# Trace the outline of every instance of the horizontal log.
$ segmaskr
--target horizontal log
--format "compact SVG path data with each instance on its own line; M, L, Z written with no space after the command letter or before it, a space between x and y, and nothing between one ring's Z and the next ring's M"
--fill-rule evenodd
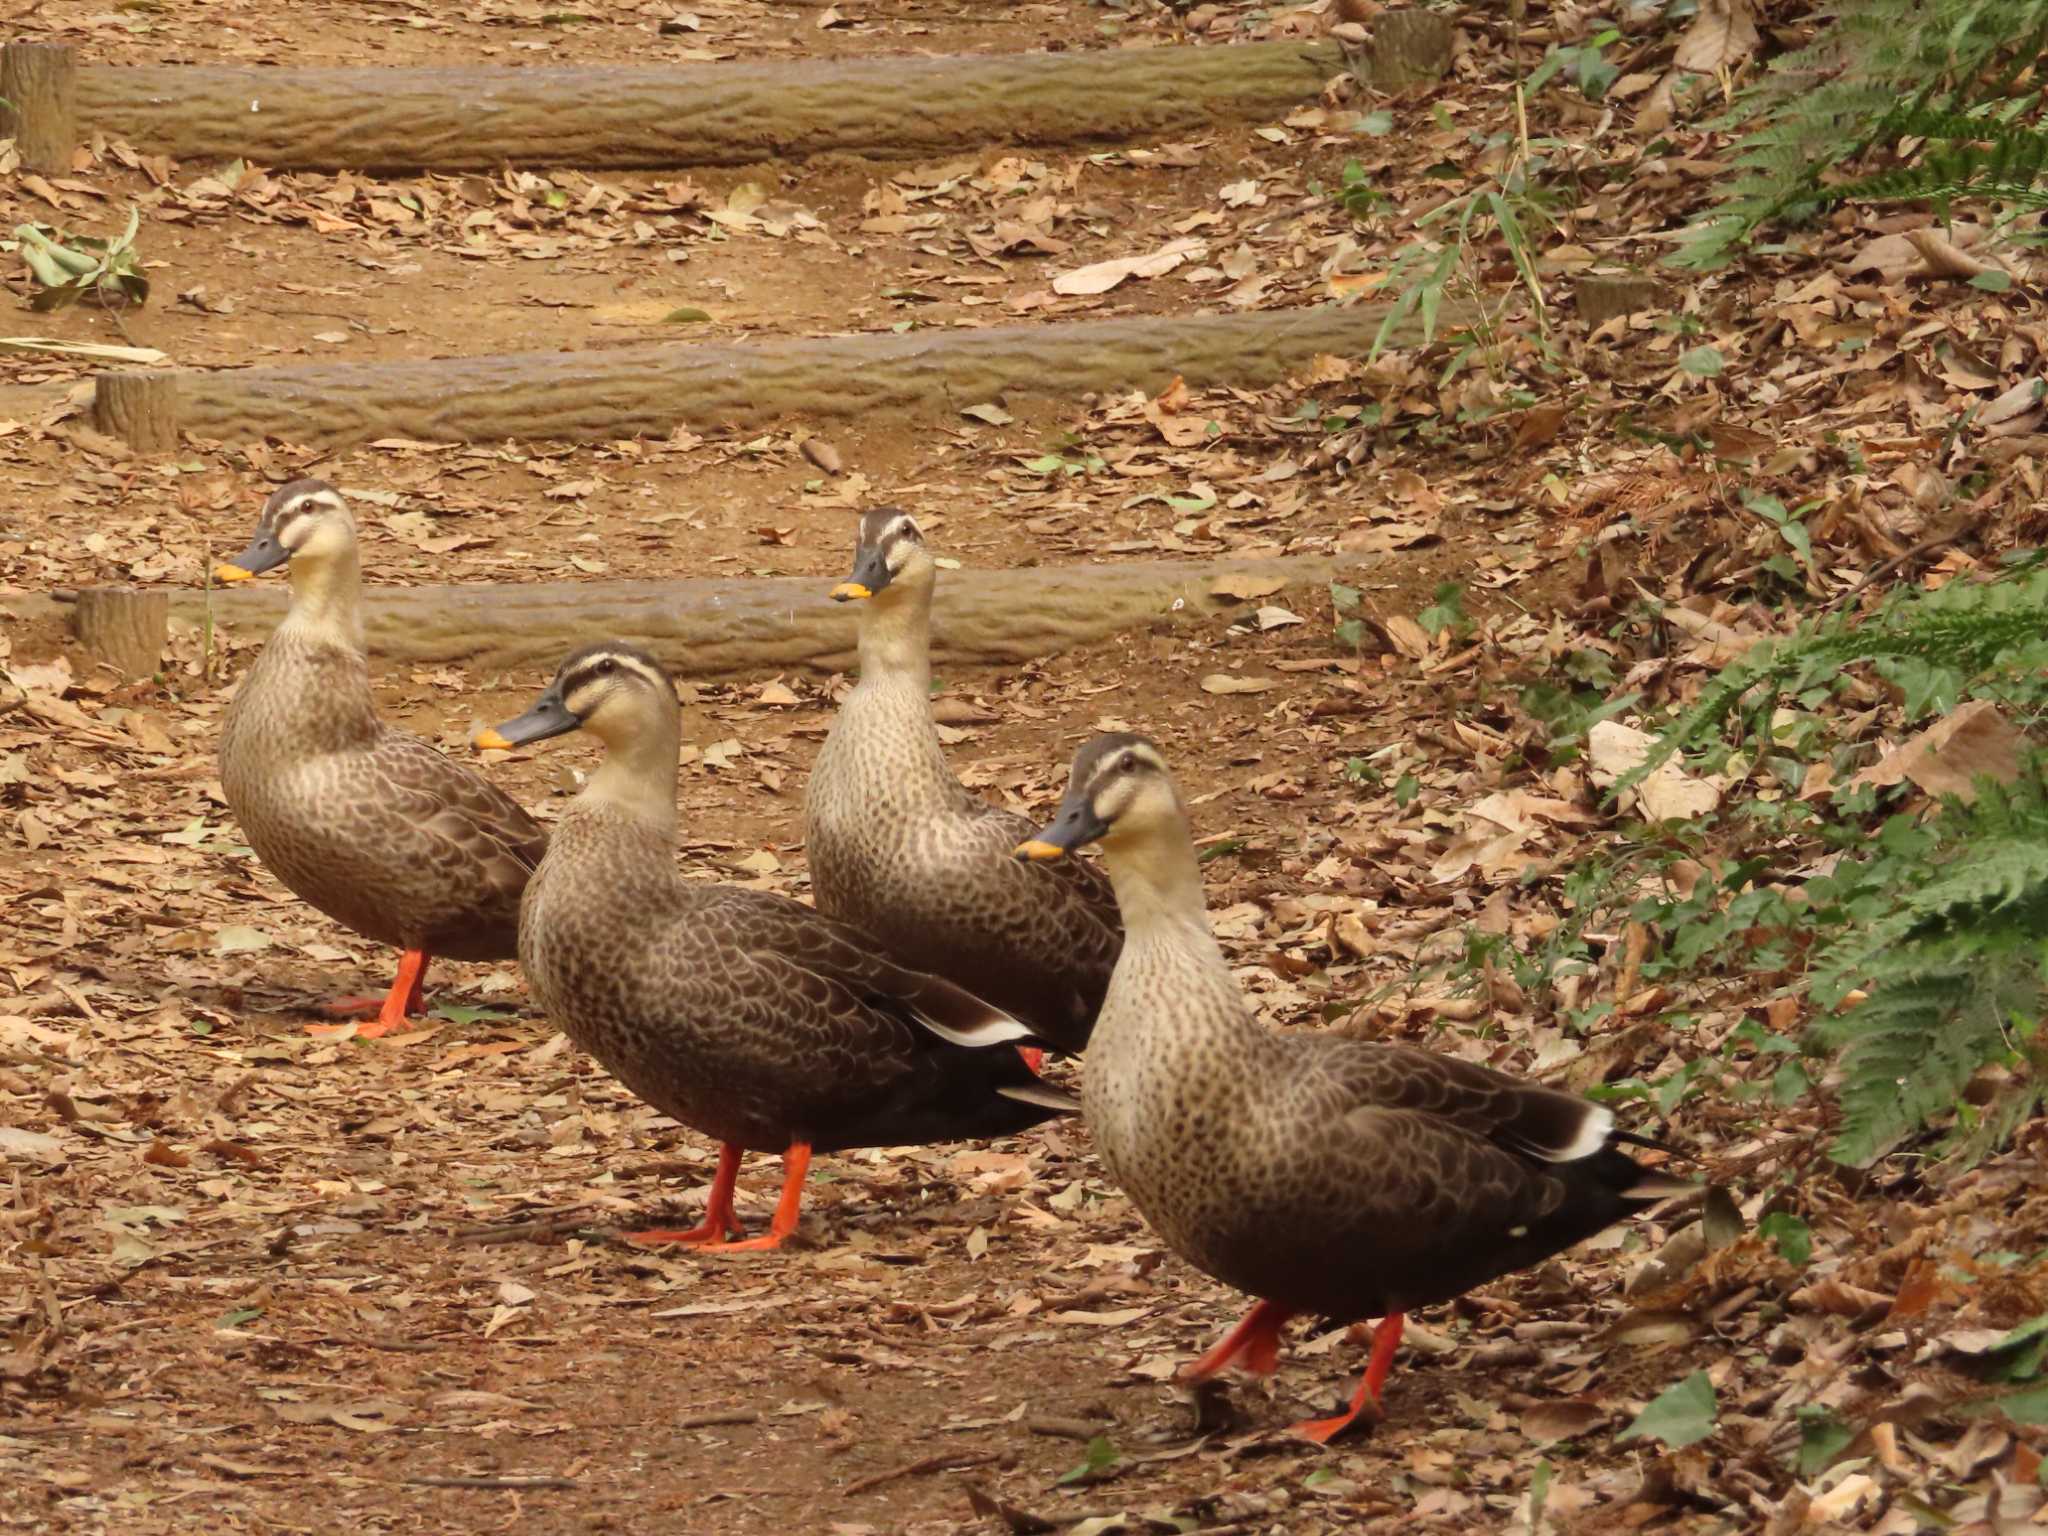
M832 580L823 577L622 582L477 584L365 589L363 616L372 665L458 664L480 674L547 671L571 648L601 638L625 638L648 648L680 676L712 679L745 677L786 670L844 671L855 661L857 609L828 599ZM1020 663L1100 641L1114 634L1244 606L1211 594L1222 575L1272 577L1287 586L1325 583L1365 557L1298 556L1261 560L1147 562L952 571L939 583L934 612L933 655L941 666ZM196 626L208 617L245 639L268 633L286 610L285 584L264 581L222 590L172 589L171 616ZM52 597L0 595L0 604L26 622L47 618L61 607Z
M615 169L738 165L831 152L886 158L949 155L971 147L1068 145L1117 142L1199 131L1225 120L1270 118L1315 97L1328 79L1349 66L1373 83L1394 86L1443 74L1450 56L1451 24L1435 14L1415 10L1380 19L1375 46L1352 59L1335 43L1283 42L946 57L896 57L671 67L272 68L79 64L73 79L46 60L25 59L15 77L51 82L18 105L33 129L19 138L46 170L67 158L74 135L98 130L144 151L185 159L242 158L284 169L472 170L511 164Z
M182 433L220 443L271 438L328 448L391 437L440 442L661 437L684 425L697 430L749 429L781 421L862 418L884 411L951 411L1002 396L1071 399L1085 391L1165 388L1177 373L1193 388L1224 384L1253 389L1281 381L1323 353L1361 355L1370 348L1385 314L1384 305L1326 306L1228 315L1147 317L720 344L660 343L593 351L501 354L466 358L208 371L152 370L101 375L96 382L94 426L144 452L171 451ZM1420 333L1412 316L1402 335Z

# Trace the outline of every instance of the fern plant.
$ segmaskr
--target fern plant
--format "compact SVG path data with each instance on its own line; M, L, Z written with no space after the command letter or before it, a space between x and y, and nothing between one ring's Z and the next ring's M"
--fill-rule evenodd
M1734 155L1734 176L1716 209L1690 227L1672 263L1697 269L1724 265L1766 225L1806 220L1842 197L1842 187L1828 185L1829 176L1887 139L1886 128L1903 113L1961 114L1975 104L2001 104L2048 41L2048 0L1833 0L1819 12L1823 25L1811 44L1777 60L1760 80L1743 90L1718 126L1749 130Z
M1927 143L1915 162L1836 185L1831 190L1833 197L1849 202L1931 201L1945 220L1953 203L1966 198L1999 201L2022 213L2048 209L2048 132L1994 121L1983 115L1908 109L1890 114L1878 136L1886 141L1915 137Z
M2048 665L2048 567L2035 567L1998 582L1956 581L1934 592L1901 588L1866 616L1847 612L1810 622L1788 637L1764 642L1717 675L1688 712L1659 735L1646 759L1617 782L1616 795L1632 787L1669 758L1720 732L1723 721L1733 713L1741 726L1767 715L1779 697L1834 687L1845 667L1866 662L1901 690L1903 711L1911 720L1949 711L1966 697L1991 697L2030 706L2038 703Z
M1832 1155L1849 1166L1866 1167L1941 1114L1957 1107L1974 1075L1988 1064L2006 1062L2020 1070L1986 1113L1964 1107L1948 1150L1980 1154L1996 1145L2040 1101L2048 1058L2040 1055L2039 1025L2048 1002L2048 787L2038 760L2030 772L2010 787L1985 784L1974 805L1950 801L1934 824L1937 842L1926 885L1903 892L1891 914L1829 947L1816 963L1815 1000L1836 1004L1855 987L1867 993L1854 1007L1818 1026L1816 1040L1839 1053L1841 1125Z
M1958 1113L1947 1150L1969 1159L1997 1145L2041 1099L2048 1071L2036 1032L2048 999L2048 781L2038 755L2009 787L1982 782L1974 804L1951 799L1923 826L1897 815L1869 834L1846 808L1822 833L1848 851L1832 873L1805 883L1803 903L1766 914L1764 885L1733 899L1756 906L1742 921L1778 929L1799 923L1817 947L1801 981L1817 1005L1832 1010L1858 992L1856 1005L1818 1026L1814 1043L1839 1054L1841 1126L1832 1154L1843 1163L1865 1167L1944 1113ZM1897 687L1908 722L1949 713L1967 699L1998 699L2024 720L2048 712L2048 570L2037 563L1998 581L1954 581L1936 591L1898 590L1866 616L1838 615L1761 646L1717 676L1691 708L1661 734L1644 763L1615 786L1617 794L1677 752L1719 733L1730 717L1767 743L1770 715L1787 696L1814 703L1842 684L1845 669L1863 664ZM1976 1072L1994 1062L2015 1069L1987 1109L1960 1101ZM1730 923L1700 911L1686 916L1704 932L1725 933ZM1666 934L1669 954L1688 953L1684 922ZM1728 958L1696 953L1692 964L1703 970Z

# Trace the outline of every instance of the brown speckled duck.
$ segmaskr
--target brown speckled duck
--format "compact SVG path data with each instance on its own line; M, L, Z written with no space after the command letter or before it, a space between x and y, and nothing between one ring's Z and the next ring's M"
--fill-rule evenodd
M535 997L567 1034L648 1103L723 1144L704 1221L694 1229L641 1231L635 1239L727 1249L776 1247L794 1231L812 1152L1006 1135L1078 1105L1041 1083L1008 1045L978 1048L957 1042L986 1031L1014 1041L1023 1026L950 983L885 959L872 937L781 895L684 879L675 866L680 710L671 682L657 662L637 647L614 641L570 654L530 711L476 737L479 748L507 747L583 729L605 744L605 759L563 814L523 901L519 957ZM732 1191L743 1150L781 1153L786 1163L781 1197L768 1233L738 1243Z
M1235 1361L1261 1374L1273 1370L1281 1328L1299 1313L1345 1322L1380 1316L1368 1367L1347 1412L1294 1427L1319 1443L1335 1436L1378 1399L1409 1310L1446 1301L1497 1276L1537 1263L1687 1185L1642 1169L1616 1143L1652 1144L1618 1131L1608 1109L1423 1049L1264 1029L1246 1006L1206 920L1199 869L1182 800L1156 746L1141 736L1112 733L1081 748L1056 819L1016 851L1021 859L1053 859L1099 841L1124 919L1125 943L1092 1040L1082 1097L1102 1164L1172 1249L1209 1275L1261 1299L1241 1324L1182 1374L1200 1381Z
M1085 1047L1116 961L1122 935L1113 895L1099 873L1084 864L1023 865L1006 856L1033 828L1028 819L985 803L962 787L948 766L931 716L929 634L936 565L913 518L896 507L869 510L861 520L853 573L831 595L864 603L859 626L860 675L813 767L806 794L806 849L818 908L873 933L902 963L945 976L1029 1025L1037 1036L1065 1052Z
M378 719L371 693L359 610L360 580L356 527L346 502L332 484L301 478L272 492L247 550L214 572L220 581L242 581L289 562L290 609L242 680L225 715L220 755L221 782L228 803L258 859L294 894L350 929L403 950L396 979L384 999L338 999L330 1012L377 1012L359 1034L386 1035L420 1008L425 971L433 954L468 960L504 960L515 956L519 897L546 847L546 833L521 807L469 768Z

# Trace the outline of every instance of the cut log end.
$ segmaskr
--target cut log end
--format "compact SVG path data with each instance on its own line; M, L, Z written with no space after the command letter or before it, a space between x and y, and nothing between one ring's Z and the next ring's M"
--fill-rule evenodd
M110 666L128 678L150 677L159 670L167 638L171 596L165 589L93 588L79 592L73 618L74 632L84 650L97 661Z
M93 425L96 430L121 441L140 452L167 452L176 449L179 440L181 387L179 374L169 371L133 371L99 375L95 381Z
M1668 308L1670 301L1663 282L1654 275L1635 273L1582 274L1574 285L1577 311L1589 330L1596 330L1613 319L1638 313Z
M1353 61L1354 72L1367 84L1379 90L1393 91L1441 80L1451 66L1457 29L1452 19L1443 13L1413 7L1381 12L1369 22L1372 40L1362 59Z
M0 133L13 137L23 162L32 169L42 171L68 171L78 142L76 111L76 63L72 48L62 45L10 43L0 48Z

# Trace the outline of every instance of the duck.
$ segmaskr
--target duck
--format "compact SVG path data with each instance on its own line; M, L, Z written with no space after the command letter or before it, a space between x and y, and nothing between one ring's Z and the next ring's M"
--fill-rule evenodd
M1408 1314L1545 1259L1692 1185L1641 1165L1621 1147L1662 1145L1619 1129L1612 1111L1582 1098L1424 1049L1309 1032L1273 1033L1249 1009L1209 926L1186 805L1157 745L1144 735L1112 732L1089 740L1073 759L1065 795L1052 821L1014 851L1018 860L1055 861L1096 842L1123 916L1124 944L1094 1031L1080 1095L1100 1163L1170 1249L1202 1272L1257 1300L1241 1323L1181 1373L1186 1381L1205 1381L1233 1364L1270 1375L1285 1324L1302 1314L1349 1324L1378 1317L1365 1374L1344 1413L1291 1426L1307 1439L1326 1444L1379 1403Z
M360 606L360 563L356 523L344 496L325 479L301 478L279 486L268 495L247 549L213 571L220 583L243 582L285 565L292 592L288 611L240 682L225 713L218 760L225 799L259 861L300 899L358 934L402 951L395 979L383 998L344 997L325 1006L330 1014L370 1013L355 1033L373 1039L403 1028L408 1015L422 1011L426 972L433 956L475 961L509 960L516 955L519 901L546 848L546 832L520 805L469 767L380 719L371 690Z
M814 762L807 785L805 847L817 909L870 931L901 963L946 977L1027 1024L1038 1039L1067 1054L1083 1051L1109 984L1123 936L1110 884L1090 864L1022 865L1006 856L1035 826L1025 816L988 804L962 786L947 763L932 715L929 633L937 566L915 519L899 507L868 509L860 519L852 574L829 594L840 602L859 602L859 674Z
M681 708L667 671L642 648L612 640L572 651L527 712L473 737L479 749L506 749L581 730L600 741L605 757L555 823L548 848L522 899L519 960L536 1001L563 1031L639 1097L721 1145L704 1219L695 1228L650 1228L628 1234L636 1244L686 1243L704 1251L773 1250L797 1231L803 1187L813 1155L857 1148L1007 1136L1079 1105L1038 1078L1011 1045L1029 1034L1021 1023L950 982L894 961L869 934L778 893L683 878L675 862L678 822L675 783L681 745ZM749 1237L733 1212L736 1177L744 1151L781 1154L784 1183L768 1231Z

